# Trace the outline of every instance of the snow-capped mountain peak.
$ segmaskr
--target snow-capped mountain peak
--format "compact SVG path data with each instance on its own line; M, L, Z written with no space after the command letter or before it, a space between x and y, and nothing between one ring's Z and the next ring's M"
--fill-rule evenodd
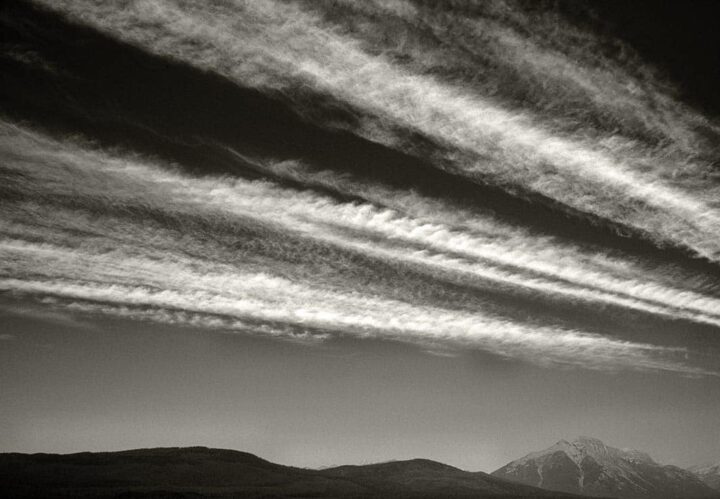
M599 439L582 436L571 442L562 439L547 449L529 454L495 471L494 475L523 483L548 489L597 496L611 496L630 499L644 498L676 498L680 499L714 497L714 492L691 473L676 467L659 465L647 454L638 450L614 448L606 445Z
M557 452L562 452L576 464L579 465L585 458L589 457L600 463L605 463L612 464L618 460L625 460L631 462L655 463L649 455L643 452L632 449L625 449L621 450L606 446L601 440L591 437L581 436L572 442L563 439L547 449L537 452L529 454L523 458L515 462L517 463L526 461L530 459L541 459L545 456L549 456Z

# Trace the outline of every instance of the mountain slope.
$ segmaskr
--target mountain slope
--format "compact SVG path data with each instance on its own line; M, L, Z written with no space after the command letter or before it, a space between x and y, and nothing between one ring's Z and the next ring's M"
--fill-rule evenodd
M536 488L521 485L480 472L468 472L440 463L423 459L406 460L359 466L344 466L323 470L324 476L338 477L383 492L386 497L398 497L405 493L413 497L503 497L519 495L523 497L541 497L536 494L548 493Z
M570 498L575 496L547 491L511 482L483 473L466 472L440 463L420 459L360 466L344 466L321 470L309 470L275 464L248 453L234 451L195 447L146 449L106 453L85 453L65 455L41 454L0 454L0 496L5 497L40 497L47 498L70 497L195 497L287 498L292 497L342 498L433 498L456 497L493 498Z
M703 483L694 474L674 466L664 466L655 462L645 453L633 450L622 450L607 446L599 440L581 436L573 442L562 440L545 450L533 453L510 463L492 473L495 476L543 488L595 496L610 496L625 499L685 499L718 497L717 493Z
M687 469L697 476L707 485L716 490L720 491L720 462L715 464L702 466L695 466Z

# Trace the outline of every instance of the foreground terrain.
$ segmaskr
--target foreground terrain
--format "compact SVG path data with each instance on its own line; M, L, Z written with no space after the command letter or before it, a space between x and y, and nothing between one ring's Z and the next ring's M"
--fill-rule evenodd
M494 498L568 498L579 496L547 491L497 478L481 472L468 472L433 461L418 459L360 466L343 466L320 470L311 470L279 465L244 452L195 447L146 449L107 453L51 454L0 454L0 489L3 497L124 497L235 497L264 498L315 497L354 498L441 498L461 497Z

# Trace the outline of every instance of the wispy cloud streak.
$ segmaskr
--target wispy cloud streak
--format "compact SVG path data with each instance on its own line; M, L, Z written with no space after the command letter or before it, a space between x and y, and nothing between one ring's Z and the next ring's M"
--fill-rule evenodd
M19 174L13 181L16 194L26 194L26 200L3 203L1 288L8 291L61 298L77 309L103 312L148 319L191 324L245 330L262 321L270 335L305 327L321 333L300 333L317 339L332 333L384 338L444 346L480 348L501 355L547 364L608 368L655 369L697 373L703 370L679 361L685 350L620 340L556 325L533 324L496 314L476 300L473 309L416 303L387 296L380 288L336 284L340 281L295 272L293 264L250 254L239 260L228 257L234 250L221 244L214 254L197 247L172 228L172 220L197 215L213 220L252 221L287 234L293 233L385 261L421 266L430 277L450 272L471 280L491 281L508 287L526 288L564 300L607 303L648 313L718 324L716 299L693 291L665 286L661 280L638 281L631 262L621 262L543 237L462 211L446 217L433 209L433 201L411 193L397 197L384 190L325 175L314 180L332 183L348 193L375 196L374 203L340 202L314 192L283 187L268 181L237 178L193 177L146 160L82 149L68 141L64 144L6 124L1 147L6 163L2 170ZM134 207L163 212L168 231L149 230L143 220L132 217L113 222L112 210L127 210ZM311 183L307 171L285 168L288 173ZM404 205L405 213L383 204L394 201ZM351 260L341 263L351 273Z
M240 84L262 88L292 89L308 85L368 112L380 120L361 132L389 145L396 143L386 124L414 129L455 149L452 157L461 175L491 177L495 182L515 184L554 199L568 206L640 230L655 240L685 246L705 257L717 260L720 219L717 208L718 186L701 182L705 170L699 165L683 167L687 180L668 180L666 172L678 168L629 138L612 135L600 140L553 132L541 124L541 116L505 108L493 100L433 77L411 73L381 55L367 54L358 41L336 32L316 16L290 3L258 2L222 2L208 6L191 2L133 3L129 8L117 9L111 3L53 2L51 6L147 49L232 78Z
M31 245L16 241L3 241L0 245L0 253L28 273L43 274L50 280L24 279L0 279L0 288L19 292L53 296L93 303L106 303L105 312L114 313L113 307L133 306L156 308L157 312L137 314L143 319L179 311L198 315L190 323L236 329L245 320L276 322L363 337L379 337L432 345L476 347L498 354L546 364L583 365L599 369L626 367L698 373L703 372L667 358L673 349L621 341L565 330L533 327L476 314L466 314L410 305L397 301L309 288L267 274L246 274L205 266L198 272L172 262L159 262L143 258L131 258L121 254L92 255L45 245ZM143 274L153 277L144 281ZM135 283L115 284L129 280ZM61 273L59 280L53 273Z
M281 224L285 227L340 246L348 247L380 257L412 262L434 268L462 273L469 276L558 296L564 299L603 302L648 312L720 325L720 299L654 281L651 272L634 266L632 262L615 260L600 253L591 253L550 238L537 237L519 228L503 225L489 217L455 210L451 213L416 195L384 190L379 186L366 186L333 178L326 173L315 181L341 188L344 193L368 196L374 203L342 203L311 192L284 188L270 182L239 179L193 178L157 169L148 165L76 151L64 168L80 168L79 173L86 179L103 171L116 177L115 183L127 185L110 194L105 192L105 180L98 177L95 197L120 196L124 193L136 202L146 203L156 197L158 206L172 207L190 213L201 207L230 215L254 218L269 224ZM289 165L267 166L276 173L280 169L297 179L310 180L307 175L292 174ZM37 166L39 175L48 176L42 161ZM61 176L52 182L65 182ZM395 208L382 205L395 203ZM75 189L70 182L66 188Z

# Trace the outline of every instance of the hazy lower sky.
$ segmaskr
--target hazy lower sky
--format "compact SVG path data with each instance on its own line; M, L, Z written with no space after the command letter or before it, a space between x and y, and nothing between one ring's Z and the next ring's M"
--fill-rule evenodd
M281 463L314 466L424 457L488 472L526 453L581 434L596 437L615 447L644 449L660 462L687 465L720 460L720 232L718 34L706 3L653 6L653 19L622 3L540 2L291 1L164 1L12 0L0 12L0 357L0 451L59 452L195 445L241 449Z
M246 450L278 463L315 467L346 463L363 463L423 456L471 470L491 471L533 449L543 448L562 438L591 434L614 446L643 448L660 462L683 465L714 460L720 452L720 431L716 419L720 408L720 385L717 380L651 373L607 373L546 369L470 351L451 358L428 354L416 347L384 341L339 340L311 346L285 341L126 321L77 319L69 314L42 314L34 307L3 303L1 318L12 338L0 342L0 389L2 393L0 447L5 451L40 452L71 452L161 446L199 445Z

